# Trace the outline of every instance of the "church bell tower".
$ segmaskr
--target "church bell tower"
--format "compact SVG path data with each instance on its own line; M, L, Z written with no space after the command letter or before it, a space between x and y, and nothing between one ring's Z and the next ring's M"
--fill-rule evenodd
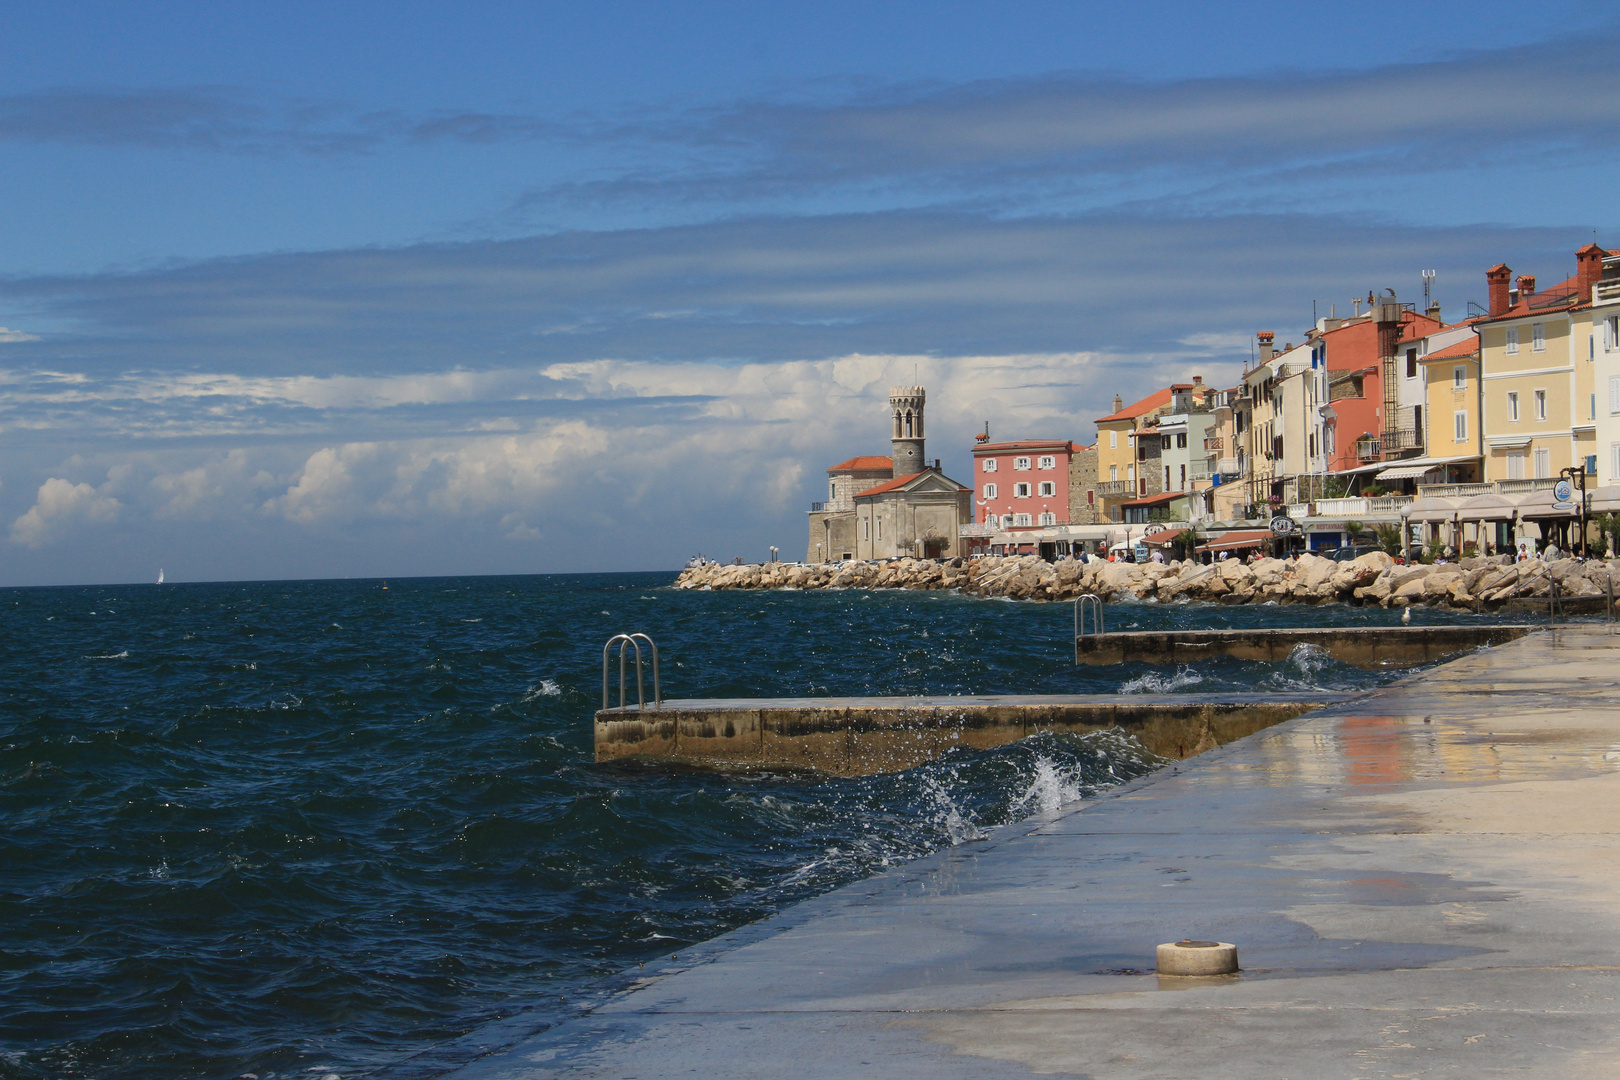
M889 389L889 401L893 423L892 440L893 476L897 478L917 473L925 470L924 443L924 422L925 388L921 386L894 386Z

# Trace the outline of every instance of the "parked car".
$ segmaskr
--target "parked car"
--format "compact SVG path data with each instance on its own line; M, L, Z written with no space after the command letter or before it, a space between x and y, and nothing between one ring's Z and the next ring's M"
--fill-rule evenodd
M1344 562L1349 562L1363 555L1382 550L1378 545L1350 545L1336 549L1330 553L1328 557L1335 561Z

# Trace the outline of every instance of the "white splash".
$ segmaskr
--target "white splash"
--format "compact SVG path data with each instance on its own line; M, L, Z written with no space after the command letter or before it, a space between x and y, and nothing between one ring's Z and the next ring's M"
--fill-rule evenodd
M520 700L523 705L545 697L554 697L561 696L562 691L558 683L551 679L544 679L538 685L529 689Z
M1056 763L1044 757L1038 757L1034 764L1034 774L1028 787L1022 794L1013 798L1008 805L1012 811L1026 816L1039 813L1049 813L1082 798L1081 786L1074 771L1061 769Z
M84 656L82 659L91 660L121 659L130 657L129 651L126 649L114 654L97 654Z
M1183 667L1168 677L1153 671L1128 681L1120 687L1120 694L1162 694L1179 692L1189 687L1198 685L1204 681L1204 677L1189 667Z

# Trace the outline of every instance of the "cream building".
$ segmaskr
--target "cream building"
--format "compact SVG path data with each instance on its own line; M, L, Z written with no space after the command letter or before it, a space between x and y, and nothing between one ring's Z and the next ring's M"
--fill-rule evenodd
M1601 262L1601 278L1592 286L1591 306L1585 313L1587 346L1593 358L1595 392L1597 396L1594 440L1598 457L1597 468L1600 484L1605 485L1620 485L1620 250L1604 252Z
M1510 284L1513 272L1501 263L1487 271L1490 299L1489 315L1477 323L1483 396L1484 465L1486 481L1556 478L1562 469L1583 466L1596 470L1597 458L1596 352L1588 305L1601 273L1605 251L1591 244L1577 252L1578 276L1538 291L1535 277L1522 274Z
M1479 376L1479 340L1470 328L1450 344L1435 346L1433 337L1422 359L1424 445L1429 458L1459 459L1457 475L1460 482L1477 482L1479 478L1483 427L1480 412L1482 386Z

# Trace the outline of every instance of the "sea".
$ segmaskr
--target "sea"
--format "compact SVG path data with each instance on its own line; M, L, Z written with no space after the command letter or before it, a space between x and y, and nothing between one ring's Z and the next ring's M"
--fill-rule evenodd
M665 697L1241 691L1362 688L1398 676L1357 671L1304 648L1279 665L1219 659L1180 669L1072 665L1072 606L902 591L677 591L673 573L11 588L0 593L0 1079L429 1078L460 1065L484 1031L533 1032L599 999L613 976L855 880L1140 777L1164 764L1126 735L1040 736L987 752L960 751L905 773L853 779L594 764L590 719L602 696L602 645L617 632L642 631L658 642ZM1108 629L1392 624L1397 613L1369 608L1126 603L1107 606ZM1475 616L1419 609L1414 621L1466 621Z

